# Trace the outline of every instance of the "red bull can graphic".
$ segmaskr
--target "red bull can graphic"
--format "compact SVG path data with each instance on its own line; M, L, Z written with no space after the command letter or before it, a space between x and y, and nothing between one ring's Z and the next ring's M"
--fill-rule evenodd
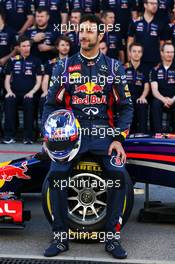
M12 165L7 165L5 166L0 168L0 180L8 181L8 182L12 180L15 176L16 177L19 179L25 179L27 180L32 178L24 173L28 170L27 166L27 162L23 162L21 165L21 167L17 167Z

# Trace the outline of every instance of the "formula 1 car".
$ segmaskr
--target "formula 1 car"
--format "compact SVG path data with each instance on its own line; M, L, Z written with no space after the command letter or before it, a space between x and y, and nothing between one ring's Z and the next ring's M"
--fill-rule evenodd
M11 161L0 163L0 228L24 228L24 222L30 218L30 212L24 210L24 206L20 194L27 193L42 192L42 201L44 212L49 222L52 223L49 189L47 175L49 168L50 160L42 157L39 152L37 154ZM126 190L125 203L123 213L123 225L126 223L132 210L134 200L133 183L137 182L148 183L165 186L175 187L175 139L167 138L164 136L163 138L147 137L126 139L124 145L127 155L127 161ZM71 177L74 181L83 180L86 182L98 182L97 186L90 187L88 186L69 186L68 193L68 212L70 232L80 232L85 231L91 233L97 231L103 230L106 216L106 198L107 194L105 188L100 189L100 184L103 180L103 171L97 158L89 155L86 155L76 162Z

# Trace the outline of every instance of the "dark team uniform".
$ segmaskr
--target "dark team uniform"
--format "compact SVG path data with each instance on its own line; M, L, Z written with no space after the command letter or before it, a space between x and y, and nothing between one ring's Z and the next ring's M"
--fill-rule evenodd
M159 21L155 18L149 23L144 19L144 17L139 20L135 22L131 23L130 27L129 28L129 37L134 37L136 42L140 43L143 47L144 50L143 53L142 61L146 64L148 65L148 71L153 67L160 62L160 40L168 40L168 26L167 26Z
M99 13L100 11L100 1L98 0L68 0L69 8L69 10L70 14L72 10L75 9L80 9L84 12L82 13Z
M168 35L169 33L169 38L172 42L172 43L174 46L175 48L175 24L172 23L167 26L169 26Z
M11 28L7 26L4 26L0 31L0 59L9 54L16 45L16 32ZM0 68L0 132L1 130L1 124L2 116L2 112L1 105L2 107L1 99L3 102L4 92L4 66L1 65Z
M66 0L34 0L35 2L35 6L36 10L40 7L44 7L48 9L50 16L49 23L53 25L54 24L56 25L61 23L61 13L68 13L68 4Z
M5 79L2 79L2 76L4 76L4 67L2 66L0 66L0 134L2 134L2 123L3 109L1 108L3 108L2 104L3 106L3 101L4 101L2 93L3 81Z
M74 55L76 53L80 50L79 33L75 31L69 31L71 32L67 32L66 35L71 41L70 54L70 56Z
M48 61L44 66L44 73L45 75L49 75L51 78L53 70L55 66L60 59L61 58L57 57L55 58L54 58Z
M57 57L55 58L54 58L48 61L44 66L44 75L48 75L50 77L49 80L49 82L52 75L53 70L56 65L60 59L61 58ZM46 100L46 97L41 97L40 100L40 106L39 104L40 112L40 118L42 117L43 109L44 104Z
M136 11L140 13L144 11L144 7L143 0L133 0L132 9L132 11Z
M158 89L159 93L165 97L169 97L171 98L175 96L175 65L174 63L166 70L162 63L160 64L151 71L150 76L150 82L157 82L158 84ZM157 98L153 98L152 105L152 117L154 129L154 132L162 132L162 115L163 109L170 111L168 109L163 107L163 105L162 101L158 100ZM173 117L173 124L172 122L173 128L173 132L175 132L175 105L173 104L170 109L172 111Z
M0 30L0 59L8 55L17 44L16 41L16 37L17 33L11 28L7 26L4 26L2 30ZM4 79L3 70L4 67L1 66L0 77L0 95L1 93L1 89L3 86Z
M114 233L120 231L125 190L124 185L125 171L124 167L117 167L113 158L116 157L107 155L109 146L114 139L112 135L106 134L104 138L100 138L98 133L95 135L91 133L92 130L101 128L108 129L114 127L120 128L120 133L116 136L116 140L121 141L126 137L132 118L132 104L129 92L125 92L127 88L125 74L123 67L119 62L108 57L100 53L93 59L88 59L78 53L69 58L58 62L51 79L50 86L46 103L44 107L42 123L44 128L44 124L49 114L58 109L65 108L73 111L80 123L82 128L88 128L90 132L88 135L82 135L81 145L79 154L85 153L89 151L101 156L103 164L109 179L120 178L122 182L120 189L113 188L109 188L108 193L107 215L106 230ZM72 168L72 162L52 162L48 177L51 194L51 202L54 219L52 228L54 232L67 232L67 192L63 191L59 188L54 188L54 181L59 175L60 179L67 178ZM120 111L119 118L114 118L113 107L118 101ZM64 84L56 81L58 76L63 77L69 76ZM107 77L111 75L111 81L104 84L104 79L100 81L101 76ZM89 82L85 83L83 76L89 76ZM114 81L118 75L118 84ZM61 198L61 207L58 202ZM97 78L96 82L94 79L95 75Z
M26 21L28 15L34 15L35 10L33 0L1 0L1 7L2 5L5 11L7 25L13 28L17 31L19 31L22 27Z
M0 58L1 58L7 55L11 52L13 47L17 45L16 39L17 33L11 28L7 26L3 26L5 27L1 30L0 31Z
M38 46L40 44L46 44L52 46L54 46L57 39L59 35L59 32L54 30L53 26L49 25L44 29L41 29L37 27L33 27L28 30L27 29L26 35L30 38L32 39L37 33L44 33L45 35L45 39L38 43L33 43L31 52L33 56L37 57L41 60L42 64L45 64L48 60L53 58L55 57L55 53L52 51L43 52L39 51Z
M109 57L118 59L119 57L119 51L124 50L124 48L122 44L122 40L121 36L119 32L109 31L111 32L105 32L104 37L104 39L103 39L106 43L108 47L108 50L107 54Z
M136 101L142 94L144 90L145 83L148 83L149 81L148 75L146 73L145 65L141 63L136 69L134 67L131 62L125 64L126 77L130 92L132 97L134 108L134 117L131 130L133 130L133 132L146 133L147 131L147 127L148 109L148 105L146 104L141 104L136 102Z
M133 8L133 1L131 0L102 0L101 3L101 9L104 10L110 10L114 12L116 17L116 23L120 24L120 30L122 37L122 38L126 39L127 37L128 28L131 21L131 12Z
M170 22L170 16L172 11L174 7L174 0L159 0L158 10L156 14L157 19L160 21L161 21L166 24Z
M15 93L16 97L11 97L5 98L5 138L14 138L16 130L16 112L19 105L23 105L24 117L24 137L27 139L33 139L33 98L24 98L25 94L32 90L35 85L36 81L36 76L42 75L42 69L40 60L31 56L30 56L25 59L19 55L18 55L13 58L11 58L7 66L6 75L11 75L11 89L13 93Z

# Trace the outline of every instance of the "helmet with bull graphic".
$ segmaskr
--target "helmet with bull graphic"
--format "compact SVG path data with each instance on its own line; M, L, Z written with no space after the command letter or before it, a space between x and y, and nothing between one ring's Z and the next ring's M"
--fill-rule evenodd
M80 125L78 121L75 117L72 111L62 109L60 110L54 111L53 113L49 115L45 123L44 144L44 148L45 150L53 161L69 161L73 159L75 157L79 150L81 143L81 132Z

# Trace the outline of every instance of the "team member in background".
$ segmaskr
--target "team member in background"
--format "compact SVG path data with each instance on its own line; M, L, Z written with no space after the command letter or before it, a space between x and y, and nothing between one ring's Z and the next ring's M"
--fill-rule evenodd
M170 41L174 46L175 48L175 21L174 19L171 23L170 22L168 26L169 28L168 34Z
M66 36L71 40L72 46L71 44L70 56L76 53L80 50L79 35L79 25L81 17L81 15L82 11L79 9L74 9L71 11L69 23L68 25L70 25L66 33Z
M23 35L26 31L27 29L33 25L34 21L34 17L35 9L34 5L33 0L22 1L20 0L1 0L1 1L0 5L4 8L5 12L7 25L11 27L16 31L17 31L19 35Z
M121 1L115 0L112 1L108 0L102 0L101 3L101 9L102 11L109 10L113 11L115 13L115 17L116 19L115 23L120 24L122 38L125 42L127 38L128 29L130 22L131 24L132 16L133 4L133 0L119 0Z
M132 118L132 101L129 93L126 94L127 84L124 69L120 62L112 59L99 52L99 44L103 37L103 34L100 29L101 21L97 16L89 14L83 17L80 22L81 29L79 34L81 46L80 52L67 59L58 62L54 70L51 80L47 99L44 106L42 122L43 128L43 134L45 137L45 123L49 115L56 110L65 108L71 110L80 123L82 131L89 131L82 134L80 154L89 152L94 153L99 153L98 158L102 160L103 165L106 172L107 180L115 179L119 177L120 181L120 187L113 186L108 188L107 197L106 235L110 232L112 233L111 237L107 236L105 249L116 258L126 258L127 254L119 242L125 196L125 176L126 170L122 163L126 162L126 155L121 144L128 133ZM72 161L64 161L51 162L51 167L48 176L49 185L53 218L52 228L53 234L53 239L50 245L45 251L44 256L51 257L68 250L68 236L61 239L60 235L64 232L68 235L67 219L68 215L67 196L67 189L62 189L61 186L55 186L54 182L58 180L68 179L73 167ZM107 130L113 128L119 128L119 132L115 136L107 133L103 139L98 132L98 128ZM114 110L116 103L119 108L119 118L116 117ZM117 165L116 156L120 161L121 166ZM110 83L107 78L109 76L113 77ZM69 78L62 80L64 76L69 76ZM57 143L53 140L50 146ZM94 135L92 132L94 130L98 133ZM107 77L102 81L101 76ZM63 148L67 146L65 140ZM76 139L69 137L71 141ZM118 236L114 237L117 231ZM46 145L50 143L47 140ZM117 77L117 84L115 81Z
M115 13L111 11L105 10L107 11L103 11L101 15L101 19L105 26L105 28L104 41L107 43L108 49L107 55L110 57L120 59L124 64L125 59L124 52L124 48L122 44L122 38L120 32L120 25L119 27L115 27ZM110 28L109 26L110 24Z
M159 63L160 59L160 46L164 41L168 39L168 26L164 24L160 23L162 22L158 20L157 19L155 15L158 9L158 0L144 0L144 7L145 9L143 17L139 20L135 22L131 23L129 30L128 39L128 47L134 41L138 42L139 43L143 46L143 52L142 63L143 61L146 65L148 74L153 67Z
M3 66L6 64L10 57L15 55L16 51L14 49L17 45L17 40L16 42L17 36L17 32L15 31L11 28L6 25L6 22L4 10L1 7L0 10L0 65Z
M11 58L7 66L6 72L5 85L6 92L5 99L5 112L4 143L15 143L16 127L16 113L19 105L22 105L24 114L24 144L31 144L33 141L33 98L35 93L39 90L41 83L42 76L40 60L31 56L30 53L31 46L30 41L27 37L23 36L19 38L19 43L20 55Z
M154 97L152 101L151 113L153 124L153 128L155 133L161 133L162 131L162 116L163 110L169 111L171 112L173 117L172 119L172 123L173 133L175 133L175 75L174 52L174 46L170 43L165 43L161 48L161 54L162 62L151 71L150 78L152 92Z
M55 56L54 52L55 48L55 42L58 37L60 34L59 30L54 30L54 27L51 25L49 25L49 14L47 9L43 7L36 10L35 20L36 24L36 26L30 29L26 32L26 35L31 39L33 44L31 52L33 56L40 58L40 59L43 65L44 64L50 59L54 58Z
M56 44L56 49L58 53L58 56L48 61L44 68L44 74L42 82L42 91L40 103L40 115L42 115L43 110L43 106L45 102L47 94L48 94L48 88L51 75L52 75L53 69L57 63L60 59L65 59L63 58L68 57L69 51L70 53L71 42L69 38L65 36L60 36L57 41Z
M36 11L39 7L43 7L48 9L50 17L49 22L49 23L53 25L55 24L56 26L62 23L63 24L67 24L68 16L68 4L67 0L63 1L65 0L33 0L35 1L35 5Z
M174 4L175 4L174 0L159 0L158 9L158 10L156 14L157 19L162 22L166 24L170 23L171 17L174 13Z
M132 20L134 21L138 19L139 19L139 17L143 14L144 10L143 4L143 0L133 0L132 11Z
M105 55L107 55L108 49L107 43L106 42L102 40L99 45L99 48L101 52Z
M131 94L134 107L134 113L133 120L131 128L131 132L146 133L147 133L148 108L148 104L147 97L149 93L150 88L149 85L149 78L145 71L145 67L143 63L142 64L141 59L143 55L143 48L140 44L136 43L132 43L129 47L129 53L130 61L125 65L126 67L126 75L127 81L129 88L129 90Z
M82 10L82 11L84 14L91 13L98 15L100 12L100 0L68 0L69 10L69 12L72 12L73 9L78 9Z
M16 37L17 33L11 28L7 26L6 27L5 13L3 8L1 6L0 9L0 132L2 135L2 128L1 124L3 109L2 111L2 107L4 99L4 76L5 78L4 71L5 65L10 57L15 55L16 53L15 49L14 49L16 45Z

